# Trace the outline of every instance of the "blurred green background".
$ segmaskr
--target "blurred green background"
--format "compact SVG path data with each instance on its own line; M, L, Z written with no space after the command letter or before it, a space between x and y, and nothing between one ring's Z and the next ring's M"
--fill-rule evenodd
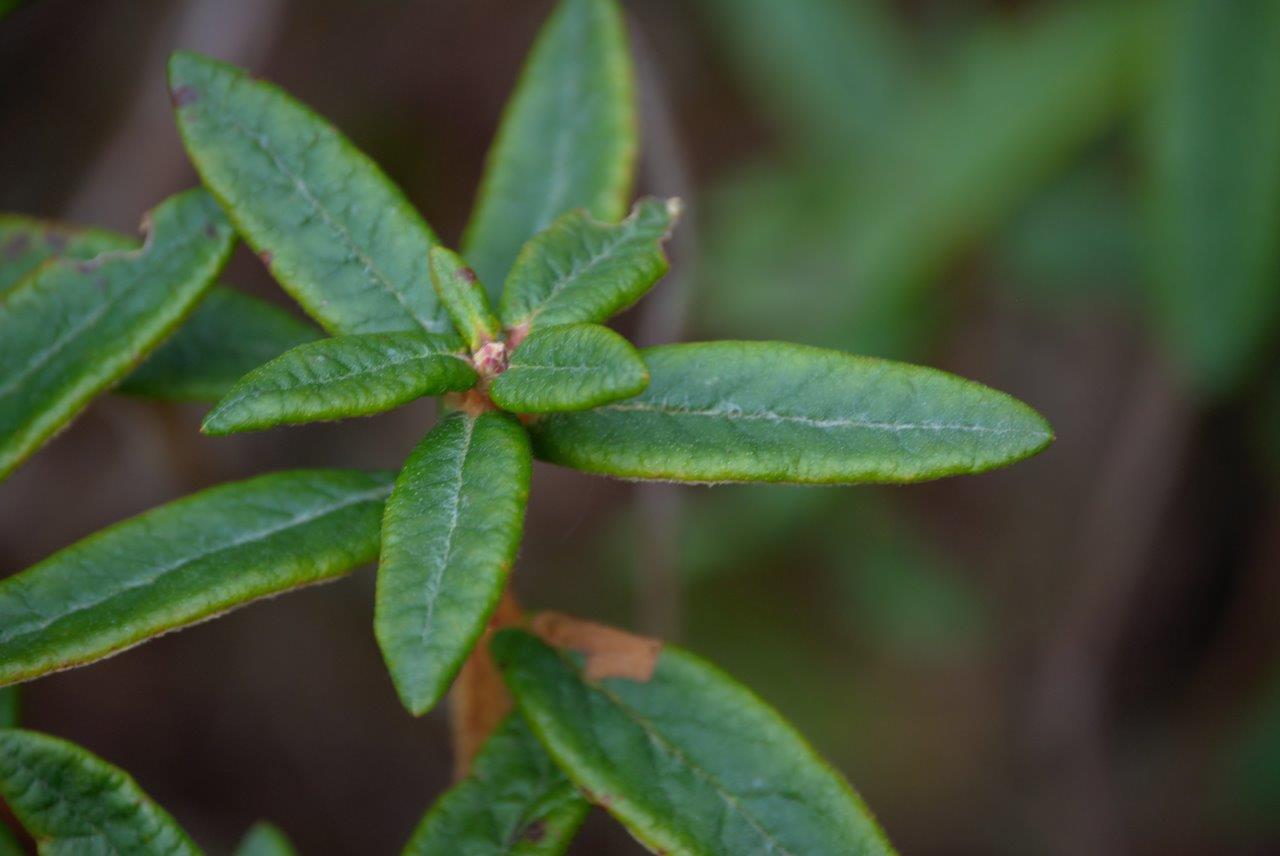
M671 247L676 272L621 325L645 342L720 337L787 339L937 365L1008 391L1043 411L1060 437L1047 454L1005 472L905 489L677 488L611 483L541 466L516 581L522 600L672 637L718 662L789 716L862 792L904 854L1280 853L1280 0L633 0L627 4L638 61L645 149L639 191L684 196L692 211ZM446 241L459 235L499 111L549 0L42 0L0 6L0 209L128 230L163 195L195 182L171 124L163 60L177 46L204 50L276 80L336 123L389 171ZM439 713L414 722L399 708L371 637L372 574L253 607L90 668L38 681L23 696L26 723L75 740L129 770L201 840L226 849L260 815L277 820L308 854L393 853L450 775L447 724ZM210 483L295 465L397 466L433 417L428 405L365 421L214 440L196 433L201 411L107 397L0 488L0 573L12 573L103 525ZM573 853L642 852L605 819L593 818ZM239 251L226 278L285 306L287 301L247 252Z

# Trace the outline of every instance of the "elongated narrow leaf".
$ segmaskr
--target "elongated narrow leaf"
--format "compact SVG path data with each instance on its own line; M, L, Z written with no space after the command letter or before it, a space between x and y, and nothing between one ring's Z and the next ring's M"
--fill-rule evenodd
M448 326L430 284L426 255L437 239L403 195L373 163L327 122L274 85L253 79L236 67L188 52L177 52L169 62L169 83L178 123L186 148L207 187L219 198L244 239L259 253L279 282L332 334L350 334L417 329L446 333Z
M225 287L214 286L179 330L116 388L118 392L170 401L215 401L227 394L238 379L248 372L293 348L320 338L317 329L273 305Z
M77 228L16 214L0 214L0 297L48 259L64 258L88 260L103 252L135 249L137 243L130 237L103 230Z
M581 410L640 393L648 383L648 370L637 352L624 338L608 328L593 324L572 324L535 330L512 354L508 369L493 380L489 392L494 403L506 410L523 413Z
M605 222L620 219L625 212L638 144L630 58L622 17L615 0L562 0L538 38L507 108L491 151L476 206L463 240L463 253L495 297L523 244L564 213L581 207Z
M934 80L877 144L857 158L811 162L777 180L737 187L712 202L704 270L710 320L735 335L778 336L897 358L917 350L940 306L929 290L956 260L1014 215L1033 192L1110 127L1140 92L1134 67L1141 63L1153 4L1089 1L1046 5L1013 24L982 28L958 56L931 76Z
M635 303L669 270L662 246L675 226L681 207L678 199L639 201L629 218L614 226L597 221L584 211L569 212L524 246L504 287L500 314L507 328L547 326L579 322L601 322Z
M235 856L295 856L296 852L286 835L276 826L267 822L259 822L252 827L241 841L235 852Z
M1264 0L1224 3L1211 0L1179 0L1173 4L1173 27L1148 138L1151 169L1148 206L1154 242L1151 255L1162 334L1197 385L1206 392L1222 393L1239 381L1263 352L1280 310L1280 125L1280 5Z
M443 418L411 454L400 474L385 513L376 594L375 632L402 703L417 716L432 708L445 693L496 607L520 542L531 475L531 459L527 434L511 416L492 412L472 416L457 411Z
M519 715L511 715L491 736L473 762L472 772L437 801L420 823L403 852L405 856L451 856L462 853L474 856L555 856L564 853L590 808L573 785L555 766Z
M127 773L71 743L34 732L13 729L0 731L0 794L23 825L40 844L41 856L86 856L90 854L129 854L133 856L198 856L201 852L166 811L154 803Z
M426 333L404 332L342 336L303 344L244 376L206 417L201 430L216 435L384 412L421 396L469 389L478 379L468 360L461 353L461 344L455 337Z
M0 728L13 728L19 725L19 690L15 687L0 688Z
M700 0L692 5L704 9L712 22L708 32L722 45L742 77L751 85L748 93L774 118L775 124L801 147L838 149L846 157L850 148L865 148L868 143L881 141L914 89L914 61L904 26L894 20L895 4L877 0Z
M531 425L536 453L547 460L590 472L632 478L698 482L757 481L801 483L903 483L987 470L1020 460L1045 448L1052 440L1051 428L1031 408L1004 394L937 370L795 345L763 342L717 342L657 347L643 352L652 380L641 396L583 412L545 415Z
M390 474L319 470L282 472L205 490L112 526L0 582L0 684L16 682L101 659L157 635L217 615L255 599L331 579L371 560L377 551L380 514L392 480Z
M0 477L4 476L82 409L97 394L121 378L192 310L227 258L232 245L232 232L211 196L196 189L170 198L151 213L151 235L139 251L106 254L90 262L62 260L43 267L0 300Z
M586 681L580 671L580 656L566 654L519 630L505 630L496 636L491 646L521 712L557 763L586 794L626 825L632 834L655 851L673 854L827 853L890 854L893 850L858 796L775 711L725 674L685 651L665 646L648 682L615 677Z
M493 315L487 296L474 271L468 267L461 257L444 247L434 247L431 253L430 261L432 281L441 301L453 322L454 327L472 349L476 350L486 343L496 340L501 330L500 324Z

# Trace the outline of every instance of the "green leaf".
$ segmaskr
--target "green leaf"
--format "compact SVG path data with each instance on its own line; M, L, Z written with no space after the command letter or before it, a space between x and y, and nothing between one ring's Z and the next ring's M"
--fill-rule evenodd
M1223 3L1210 0L1181 0L1175 3L1171 33L1148 134L1150 176L1147 206L1153 238L1151 260L1161 333L1197 386L1206 393L1223 393L1239 382L1267 351L1280 309L1280 289L1276 289L1280 254L1280 49L1280 5L1263 0Z
M117 392L170 401L215 401L227 394L238 379L251 370L302 344L316 340L320 336L315 328L273 305L225 287L215 286L200 303L182 327L117 388Z
M91 854L126 854L130 856L198 856L201 852L169 814L153 802L127 773L67 741L28 731L12 729L0 731L0 793L23 825L40 844L41 856L87 856Z
M235 856L295 856L296 852L288 838L278 827L262 820L251 827L235 851Z
M523 413L581 410L640 393L648 383L648 370L637 352L623 337L606 327L593 324L572 324L534 330L513 352L508 369L493 380L488 393L494 403L506 410Z
M796 345L764 342L717 342L657 347L643 352L653 380L641 396L583 412L546 415L530 425L536 454L549 461L593 473L631 478L699 482L754 481L801 483L908 483L951 475L980 472L1012 463L1044 449L1052 440L1051 428L1031 408L1004 394L937 370Z
M511 416L490 411L474 417L457 411L448 415L424 438L405 463L386 508L376 595L375 632L399 695L407 708L418 716L431 709L445 693L496 607L519 545L531 475L531 459L527 434Z
M468 344L473 351L498 338L502 327L493 315L483 286L472 269L468 267L461 257L444 247L436 247L431 250L430 261L432 282L441 301L453 322L455 328Z
M504 287L500 315L507 328L548 326L580 322L602 322L635 303L667 272L669 265L661 247L671 234L682 208L678 199L662 200L647 198L638 202L629 218L614 226L594 220L586 211L569 212L529 241L519 254Z
M830 853L891 854L893 850L857 795L774 710L725 674L688 653L668 645L660 653L652 679L644 682L617 677L587 682L579 670L580 657L560 652L521 630L503 630L491 646L522 714L560 767L592 799L621 821L638 840L657 851L674 854L775 853L811 854Z
M796 339L884 356L901 356L915 352L945 301L934 299L930 288L966 253L1009 219L1030 195L1115 122L1139 92L1134 71L1143 58L1143 31L1151 26L1148 3L1075 2L1035 9L1016 24L983 29L955 59L929 76L935 81L862 157L808 162L776 183L719 196L710 207L703 279L714 332Z
M800 146L845 150L881 141L915 88L914 53L890 3L873 0L699 0L711 21L709 32L726 50L732 63L750 86L749 93L774 119L776 126Z
M160 634L210 618L255 599L331 579L371 560L376 555L382 506L391 486L391 474L317 470L283 472L218 486L162 506L108 528L0 582L0 684L13 683L101 659Z
M540 34L506 110L488 161L475 209L464 236L462 252L491 290L502 283L524 243L567 211L583 207L600 220L615 221L624 215L638 146L631 65L623 21L615 0L562 0Z
M459 354L462 345L455 337L417 332L399 332L335 337L301 345L244 376L205 418L202 431L217 435L384 412L422 396L469 389L478 379L468 360Z
M88 262L65 260L50 263L25 279L0 302L0 478L10 472L99 393L120 379L191 311L227 259L232 246L232 232L213 200L204 191L194 190L171 197L151 213L151 232L144 247L137 251L108 253Z
M511 714L487 741L473 762L471 773L441 797L424 817L403 851L404 856L453 856L462 852L470 856L557 856L564 853L591 807L555 766L520 716Z
M136 242L129 237L102 230L76 228L15 214L0 214L0 298L47 260L61 258L88 260L104 252L136 249Z
M418 329L446 333L449 327L431 288L426 256L437 239L404 196L375 164L323 119L274 85L254 79L236 67L181 50L169 62L169 83L178 126L187 149L206 186L220 199L240 234L259 253L282 286L332 334L353 334Z
M0 728L14 728L18 726L20 719L20 705L19 692L16 687L5 687L0 689Z

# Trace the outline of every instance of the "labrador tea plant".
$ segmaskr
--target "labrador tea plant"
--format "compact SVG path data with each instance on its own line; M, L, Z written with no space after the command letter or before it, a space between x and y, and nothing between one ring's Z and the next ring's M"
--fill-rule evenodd
M0 582L0 684L15 684L93 661L263 597L334 578L378 559L374 631L398 696L414 716L431 711L450 691L462 778L422 818L405 854L562 854L592 805L602 807L654 852L688 854L885 854L893 850L858 796L771 707L708 663L677 647L550 611L526 616L506 590L521 539L533 458L599 475L680 482L905 483L1002 467L1045 448L1052 433L1037 413L1006 395L938 371L792 344L730 341L669 345L638 351L603 323L639 300L668 270L663 245L681 217L680 201L644 198L627 210L637 143L632 71L616 0L563 0L540 35L504 116L459 253L445 247L377 166L321 118L276 87L216 60L180 51L168 65L177 128L205 187L172 196L146 218L146 241L11 216L0 220L0 474L8 474L99 394L109 390L167 400L217 400L202 428L214 435L381 413L424 396L441 396L442 415L397 473L320 470L278 472L212 488L119 523ZM12 711L0 732L0 795L44 853L195 854L199 848L126 774L65 741L16 728ZM214 281L238 237L326 334ZM292 853L280 831L263 824L250 832L239 853Z

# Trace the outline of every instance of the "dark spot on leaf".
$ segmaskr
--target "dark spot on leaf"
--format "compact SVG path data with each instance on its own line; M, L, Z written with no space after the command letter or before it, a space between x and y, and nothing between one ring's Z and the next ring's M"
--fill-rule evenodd
M217 230L214 224L210 223L204 227L204 232L207 237L211 239L217 239Z
M531 843L536 843L542 841L546 834L546 823L542 820L534 820L525 830L522 837L524 841Z
M66 249L68 241L67 236L60 232L50 231L45 233L44 238L45 243L55 254L60 255L64 253Z
M268 250L265 250L259 253L259 257L262 263L269 268L272 262L274 257L272 252Z
M475 283L477 280L477 275L470 267L463 267L458 274L468 283Z
M171 91L171 102L175 108L179 108L187 106L194 103L199 100L199 94L190 86L182 85Z
M15 259L22 255L27 249L30 243L28 235L23 234L19 234L10 239L5 245L4 251L6 258Z

